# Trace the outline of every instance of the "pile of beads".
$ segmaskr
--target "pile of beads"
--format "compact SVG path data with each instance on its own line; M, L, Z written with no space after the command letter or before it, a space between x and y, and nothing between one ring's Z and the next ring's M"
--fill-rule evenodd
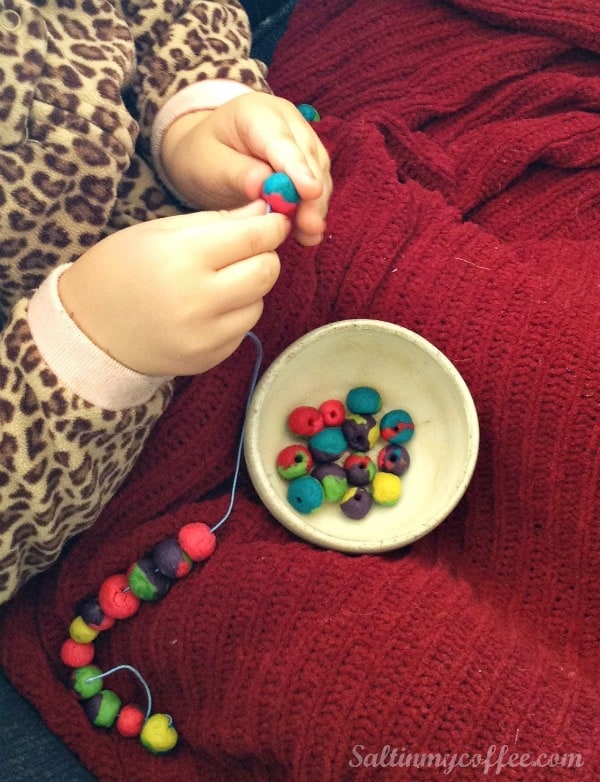
M277 473L288 482L287 499L294 509L303 514L313 513L326 502L337 502L346 517L355 520L363 519L374 505L393 506L399 501L402 488L400 479L410 466L410 457L405 445L414 435L414 424L409 413L398 408L385 413L379 422L375 417L383 404L378 390L368 386L351 388L346 397L345 403L337 399L326 400L318 407L302 405L294 409L288 416L287 427L292 434L306 441L288 444L279 452L276 463ZM369 455L381 438L385 441L375 456Z
M108 728L114 727L124 737L139 737L142 744L154 754L169 752L177 744L178 734L169 715L159 713L151 714L152 705L149 689L135 668L126 665L118 666L104 673L92 663L94 656L93 642L100 633L109 629L119 620L131 617L139 610L141 603L159 600L166 595L175 581L189 574L194 564L205 560L215 551L216 539L211 529L201 522L191 522L180 528L177 538L165 539L123 573L111 575L101 585L97 595L83 600L69 628L69 638L62 644L60 656L63 663L73 669L69 681L70 689L83 704L85 712L93 726ZM146 689L148 706L145 712L139 706L131 704L122 705L120 698L112 691L103 688L103 679L115 672L126 669L136 674Z

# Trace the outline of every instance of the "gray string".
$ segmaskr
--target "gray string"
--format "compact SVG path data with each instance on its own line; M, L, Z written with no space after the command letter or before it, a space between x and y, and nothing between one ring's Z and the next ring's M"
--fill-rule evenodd
M230 500L228 508L225 514L211 529L213 533L228 519L232 512L235 499L235 495L241 467L241 463L243 448L245 424L246 416L257 382L263 356L263 350L261 341L254 332L250 331L245 335L250 338L254 343L257 353L247 396L244 417L238 444L235 468L232 483Z
M104 678L112 674L121 670L127 670L134 674L139 680L144 688L147 699L147 708L145 718L146 721L151 714L152 708L152 698L150 689L146 681L136 668L127 664L123 664L116 666L107 671L88 678L84 681L87 683Z

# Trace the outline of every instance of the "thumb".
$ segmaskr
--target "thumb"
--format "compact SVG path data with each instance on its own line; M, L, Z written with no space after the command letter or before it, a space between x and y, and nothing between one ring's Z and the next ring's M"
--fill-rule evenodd
M261 198L235 208L218 210L196 211L170 216L138 224L125 229L118 234L126 232L127 236L131 236L135 234L146 235L155 235L159 233L205 228L231 220L244 220L255 216L266 215L267 211L267 205Z

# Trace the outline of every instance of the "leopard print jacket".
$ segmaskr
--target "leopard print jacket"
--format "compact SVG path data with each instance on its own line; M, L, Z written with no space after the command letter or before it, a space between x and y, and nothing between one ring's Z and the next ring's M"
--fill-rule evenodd
M210 2L198 0L5 0L0 8L0 322L5 324L0 337L0 603L7 601L27 579L53 564L68 539L91 525L130 471L151 428L170 401L171 385L165 383L147 403L116 412L96 407L66 389L43 361L29 330L27 318L28 298L55 266L72 261L108 233L131 224L176 213L180 208L152 170L150 151L151 124L162 105L181 88L205 78L232 78L256 89L266 89L264 65L249 58L249 33L246 14L237 2Z

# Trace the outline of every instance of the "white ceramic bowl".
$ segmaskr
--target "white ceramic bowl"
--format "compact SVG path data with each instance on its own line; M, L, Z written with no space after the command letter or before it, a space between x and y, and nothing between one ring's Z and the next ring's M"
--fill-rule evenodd
M430 532L448 516L465 492L473 473L478 453L479 431L476 409L467 386L455 367L437 348L414 332L385 321L358 319L332 323L308 333L289 346L264 373L249 404L245 428L244 452L247 468L256 491L267 508L285 527L300 537L322 547L353 553L381 552L396 549L411 543ZM406 445L411 460L409 469L402 478L402 496L394 507L374 506L365 518L358 521L348 519L337 504L326 503L309 515L298 513L287 501L288 482L278 476L276 458L283 447L295 442L306 442L288 433L287 419L292 410L301 405L319 406L323 401L333 398L344 400L350 388L366 385L376 388L381 395L383 404L377 420L388 410L405 409L412 415L416 433ZM383 446L381 441L371 451L372 456Z

